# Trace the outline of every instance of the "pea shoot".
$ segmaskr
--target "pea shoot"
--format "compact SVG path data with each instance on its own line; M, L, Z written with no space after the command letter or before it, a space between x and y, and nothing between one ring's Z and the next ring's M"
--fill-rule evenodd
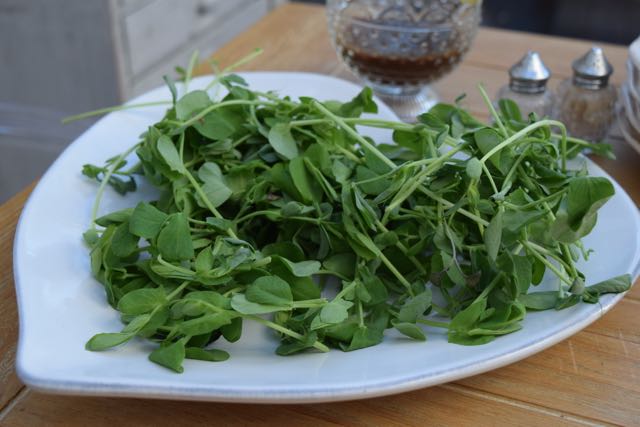
M370 88L364 88L354 99L345 103L304 98L297 100L252 90L240 76L226 73L216 76L212 89L221 84L228 92L221 100L213 100L208 91L192 90L178 97L176 84L166 79L174 97L163 119L149 127L135 146L101 166L84 165L83 174L100 182L90 229L83 235L90 249L91 272L104 287L109 305L118 311L125 326L120 332L97 334L86 343L87 350L105 350L140 336L158 343L149 360L180 373L185 358L216 362L226 360L230 355L214 346L217 340L238 341L245 322L257 322L274 331L282 340L275 353L288 355L304 351L355 350L379 344L390 327L412 340L427 340L422 324L444 329L453 344L480 345L518 330L528 310L562 309L581 302L596 303L601 294L628 290L631 276L623 275L589 287L575 262L588 254L580 240L595 227L598 210L615 192L608 179L589 176L584 168L570 169L568 161L585 147L610 157L609 148L568 137L561 122L522 116L515 102L501 100L497 110L487 101L493 124L481 123L458 105L438 104L412 124L360 117L378 111ZM97 217L100 200L108 185L122 195L135 190L137 179L145 179L159 189L159 199ZM358 131L366 126L393 130L393 145L372 141ZM558 282L556 291L531 292L547 272ZM126 158L134 152L138 162L127 169ZM337 294L322 291L332 283L338 286Z

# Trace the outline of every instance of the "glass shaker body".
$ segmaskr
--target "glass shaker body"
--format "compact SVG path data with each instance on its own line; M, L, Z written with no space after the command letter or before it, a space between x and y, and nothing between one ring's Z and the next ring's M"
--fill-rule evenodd
M605 87L596 90L583 87L574 84L570 77L559 84L556 95L556 104L553 115L566 126L568 132L571 136L596 142L604 139L614 119L617 91L614 85L610 84Z

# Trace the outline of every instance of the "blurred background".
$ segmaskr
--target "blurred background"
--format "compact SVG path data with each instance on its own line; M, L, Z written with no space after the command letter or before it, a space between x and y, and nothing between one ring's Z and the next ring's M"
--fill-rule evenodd
M191 52L198 49L204 58L286 0L0 0L0 204L36 179L65 147L94 121L88 120L62 126L59 121L67 115L118 104L161 84L162 75L174 73L174 65L187 63ZM640 25L640 0L484 0L482 25L625 44L631 43ZM306 2L323 4L323 0L308 0Z

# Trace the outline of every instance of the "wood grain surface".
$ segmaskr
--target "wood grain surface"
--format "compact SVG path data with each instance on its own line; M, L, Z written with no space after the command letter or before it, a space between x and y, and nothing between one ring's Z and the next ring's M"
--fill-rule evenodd
M13 370L17 332L17 318L11 266L13 238L18 215L32 188L28 188L0 207L0 409L0 424L8 426L163 425L233 424L302 425L579 425L640 425L640 286L636 285L612 311L583 331L543 352L501 369L452 383L393 396L350 402L304 405L249 405L44 395L21 386ZM304 71L355 79L337 59L329 41L323 8L291 4L278 9L220 50L214 57L223 65L231 63L256 47L264 47L265 53L242 69ZM570 61L592 45L588 42L482 28L470 53L460 67L436 85L443 101L451 101L461 93L467 93L466 106L474 113L487 116L475 86L481 81L492 94L507 80L506 69L528 49L537 49L554 73L552 84L570 75ZM621 140L613 138L612 142L618 158L614 161L596 159L640 205L640 156ZM626 49L620 46L602 45L615 68L614 83L624 81ZM208 72L204 64L197 72Z

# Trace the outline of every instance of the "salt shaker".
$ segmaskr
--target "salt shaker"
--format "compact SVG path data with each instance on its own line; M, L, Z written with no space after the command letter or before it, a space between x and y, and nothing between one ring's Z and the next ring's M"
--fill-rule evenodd
M553 103L553 96L551 92L547 90L546 84L551 74L549 70L545 65L537 52L533 51L528 51L521 60L512 66L509 71L510 80L508 85L503 86L498 92L497 99L510 99L514 101L518 104L524 117L534 112L538 117L543 117L551 114Z
M576 137L592 141L600 141L605 137L614 119L614 109L617 96L617 91L613 84L609 84L609 77L613 72L613 68L606 58L602 49L598 47L592 47L586 54L572 63L573 77L565 80L558 86L556 97L557 101L554 110L554 116L564 123L569 134Z

